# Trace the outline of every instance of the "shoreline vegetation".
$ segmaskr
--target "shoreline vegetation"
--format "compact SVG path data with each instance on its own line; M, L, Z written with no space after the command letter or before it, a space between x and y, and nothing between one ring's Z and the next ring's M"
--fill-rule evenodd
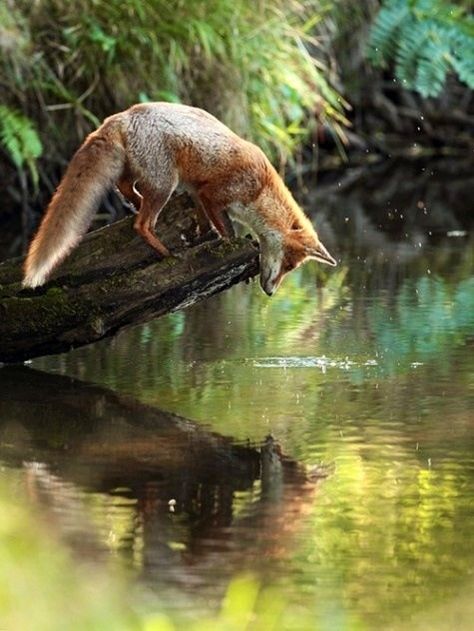
M34 229L73 152L104 117L142 100L182 101L209 110L242 135L258 143L305 197L306 207L323 211L317 222L355 262L339 266L325 285L306 267L274 302L259 302L248 289L206 310L166 321L163 329L139 328L90 354L34 364L45 372L17 366L2 368L2 472L0 505L0 627L45 629L218 630L327 629L341 624L349 631L368 631L387 616L400 629L443 628L452 620L472 620L471 537L464 526L472 512L468 387L473 305L471 211L474 110L474 0L127 0L76 0L5 0L0 5L0 183L2 190L0 252L17 255ZM196 279L200 254L212 251L216 268L230 255L225 242L196 243L181 261L157 260L144 244L122 251L127 239L135 238L128 220L105 229L121 237L102 246L96 234L72 254L61 275L94 258L97 279L118 261L128 261L135 277L116 266L114 283L125 275L143 300L143 289L135 280L148 266L174 266L167 278L186 273ZM0 271L0 319L7 314L22 344L57 319L66 310L67 335L77 335L78 288L49 287L20 295L20 263L6 262ZM217 606L195 611L185 589L175 603L150 588L144 568L158 555L159 583L182 570L189 586L201 576L188 571L200 561L208 574L231 559L274 555L268 570L292 564L292 575L235 573L232 563L212 596ZM270 426L281 432L304 466L259 443L241 442L248 432L266 430ZM102 313L87 310L87 336L104 337L110 303L101 286ZM98 220L108 223L126 214L118 197L111 195L104 201ZM239 241L248 275L256 273L253 244ZM112 390L61 374L97 375L100 370ZM316 461L320 454L338 465L336 483ZM184 417L158 412L178 401ZM180 213L191 239L195 226L188 212ZM233 541L226 520L244 525ZM272 405L253 399L256 391L270 393ZM422 163L428 156L442 156L435 170ZM309 363L286 369L301 353ZM189 498L184 510L175 508L176 498ZM39 320L28 322L22 301ZM429 251L424 245L438 239L441 246ZM3 340L13 338L5 320ZM123 304L132 305L123 283ZM213 455L213 476L205 467Z
M474 126L474 19L470 14L471 0L452 3L442 0L364 0L358 4L338 0L260 0L255 4L242 0L212 0L189 2L163 0L97 3L83 0L68 6L58 0L9 0L0 7L0 80L3 96L0 106L0 166L3 200L0 221L20 216L23 243L32 232L72 153L104 117L140 101L163 100L188 103L209 110L237 132L259 144L279 168L301 183L306 172L323 172L399 157L413 159L440 155L463 158L471 151ZM112 194L102 206L109 221L124 215L122 203Z
M313 32L321 16L314 2L273 0L262 0L255 5L244 0L214 0L191 2L155 0L146 4L140 0L124 3L119 0L99 4L86 0L67 6L57 0L44 0L33 4L20 0L11 0L8 7L0 8L0 73L7 97L0 111L1 138L6 157L22 175L19 184L30 189L53 189L59 173L85 136L108 115L125 109L136 102L159 101L183 102L204 108L221 119L239 134L257 142L276 163L284 164L293 156L303 137L317 120L330 121L333 129L342 137L342 129L348 122L344 113L345 102L326 77L325 67L309 53L320 46Z

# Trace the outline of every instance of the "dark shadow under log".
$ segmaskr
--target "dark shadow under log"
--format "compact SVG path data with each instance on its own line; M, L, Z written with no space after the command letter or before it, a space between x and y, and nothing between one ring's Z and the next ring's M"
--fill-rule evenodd
M193 582L202 584L212 571L212 597L219 603L231 577L248 569L254 570L293 559L295 539L316 500L319 484L329 474L321 468L317 475L282 453L278 442L271 437L259 444L239 443L191 420L156 408L98 385L38 371L22 366L8 366L0 370L0 463L23 473L22 477L29 500L47 520L48 529L67 541L78 557L97 561L117 554L133 563L134 571L160 594L165 590L175 598ZM111 523L119 526L122 539L119 548L105 546L104 530L112 532Z
M111 336L124 326L142 322L185 307L258 274L258 248L250 239L237 238L230 241L214 238L199 241L196 237L196 221L192 203L185 194L173 199L164 210L158 223L157 232L165 244L178 255L162 259L133 231L133 217L89 233L47 284L35 290L21 289L21 260L7 261L0 265L0 362L17 362L40 356L62 352Z

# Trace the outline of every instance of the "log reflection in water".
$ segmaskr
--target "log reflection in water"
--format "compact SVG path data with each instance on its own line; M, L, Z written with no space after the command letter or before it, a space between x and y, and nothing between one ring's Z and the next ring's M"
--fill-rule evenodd
M210 571L215 576L221 574L223 579L244 568L261 570L273 561L287 557L292 548L292 535L297 529L302 517L312 506L316 485L298 464L283 456L272 437L261 446L236 444L231 438L218 435L189 420L144 404L95 385L22 367L6 367L0 371L0 461L17 468L24 467L29 495L59 532L80 555L96 556L107 551L111 530L111 515L119 513L129 526L118 547L122 555L135 565L146 579L155 583L203 585ZM91 508L91 496L103 498Z

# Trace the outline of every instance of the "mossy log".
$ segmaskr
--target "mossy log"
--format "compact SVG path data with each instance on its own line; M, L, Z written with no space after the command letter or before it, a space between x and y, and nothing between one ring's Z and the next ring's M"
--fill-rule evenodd
M0 362L6 363L22 361L39 356L63 352L111 336L124 326L146 321L164 314L187 307L258 273L258 248L254 242L244 238L222 240L209 233L206 238L197 239L197 222L192 202L187 195L179 195L171 200L160 216L156 233L176 256L161 258L134 231L132 217L89 233L72 254L59 268L48 283L34 290L21 288L22 259L10 260L0 265Z

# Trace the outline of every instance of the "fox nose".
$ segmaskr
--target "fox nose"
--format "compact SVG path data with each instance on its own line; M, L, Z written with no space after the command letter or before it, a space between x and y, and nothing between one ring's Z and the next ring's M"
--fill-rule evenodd
M261 277L260 281L260 285L262 289L266 294L266 295L271 297L275 292L276 286L275 288L275 284L270 281L270 278L266 277L268 278L262 279Z

